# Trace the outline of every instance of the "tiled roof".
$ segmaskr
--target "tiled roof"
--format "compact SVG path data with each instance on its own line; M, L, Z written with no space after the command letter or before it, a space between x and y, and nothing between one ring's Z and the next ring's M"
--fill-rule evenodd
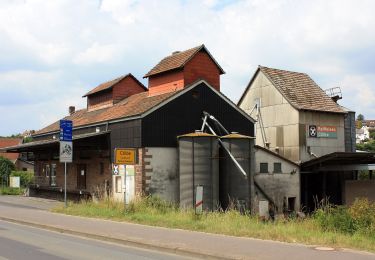
M88 111L85 109L78 110L73 114L64 118L64 119L73 121L73 126L76 127L87 125L118 119L141 115L170 97L176 94L179 91L153 96L149 96L148 92L144 92L137 94L131 96L110 107L97 110L93 111ZM59 121L58 121L38 131L33 135L35 135L57 131L59 130Z
M12 146L18 145L22 143L22 139L20 138L0 138L0 148ZM14 161L18 158L19 154L17 153L6 153L0 152L0 156L4 157L12 161Z
M124 75L122 76L107 82L101 84L96 87L87 93L82 97L85 97L111 88L123 79L127 77L131 77L138 82L140 86L141 86L146 90L148 89L130 73L126 75Z
M259 66L260 71L262 71L281 93L289 102L294 108L301 110L309 110L340 113L346 113L343 109L328 96L307 74L303 73L289 71L270 68Z
M202 45L183 51L179 52L175 52L171 55L164 58L145 75L144 78L164 72L176 69L180 69L184 67L187 62L197 53L202 50L205 50L210 57L215 63L218 67L221 73L221 74L225 73L218 63L216 61L208 51L204 45L202 43Z

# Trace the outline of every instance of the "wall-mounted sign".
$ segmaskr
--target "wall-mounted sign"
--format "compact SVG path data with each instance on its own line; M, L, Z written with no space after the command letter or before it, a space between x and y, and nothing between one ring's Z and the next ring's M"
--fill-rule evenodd
M316 125L309 125L309 137L317 137L317 129Z
M136 149L127 148L129 149L123 148L116 148L115 151L115 164L130 165L135 165L136 163Z
M318 126L317 130L318 130L317 136L323 138L337 138L337 128L334 126Z
M323 126L309 125L308 127L309 137L316 138L337 138L337 127L335 126Z

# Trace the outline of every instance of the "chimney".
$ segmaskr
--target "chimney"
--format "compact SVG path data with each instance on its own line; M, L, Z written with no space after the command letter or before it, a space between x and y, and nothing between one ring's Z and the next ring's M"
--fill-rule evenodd
M71 115L75 113L75 106L69 106L69 115Z

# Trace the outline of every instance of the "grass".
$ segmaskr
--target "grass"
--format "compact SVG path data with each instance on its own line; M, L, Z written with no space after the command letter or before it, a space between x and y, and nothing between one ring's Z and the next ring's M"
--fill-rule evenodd
M55 212L81 216L123 221L155 226L174 228L218 234L274 240L294 243L298 243L336 247L341 247L364 250L375 252L375 234L363 232L359 230L348 233L328 227L322 226L321 220L322 216L316 217L308 217L304 219L283 219L273 222L264 222L255 216L245 215L241 215L238 211L232 210L225 212L208 212L200 216L196 216L192 210L179 209L172 205L155 198L149 197L130 204L125 209L123 204L110 200L105 200L97 203L91 201L76 203L69 203L68 208L60 207L53 210Z
M22 195L24 193L24 189L22 188L18 188L4 187L0 187L0 195Z

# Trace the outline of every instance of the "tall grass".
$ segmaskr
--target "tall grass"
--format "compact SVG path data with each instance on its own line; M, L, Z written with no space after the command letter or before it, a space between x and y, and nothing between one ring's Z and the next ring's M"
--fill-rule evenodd
M344 247L367 250L375 252L375 237L371 231L374 226L373 218L369 221L359 210L364 211L366 215L371 214L368 207L372 208L371 203L361 201L357 202L349 209L332 207L328 209L320 209L310 217L303 219L294 218L290 219L280 218L274 222L266 222L255 216L241 213L235 210L208 212L196 217L193 210L185 209L180 209L174 205L154 197L146 197L136 200L125 207L122 203L107 199L95 203L90 201L69 204L68 208L60 207L53 211L67 214L116 220L163 227L175 228L236 236L275 240L287 242L291 242L338 247Z

